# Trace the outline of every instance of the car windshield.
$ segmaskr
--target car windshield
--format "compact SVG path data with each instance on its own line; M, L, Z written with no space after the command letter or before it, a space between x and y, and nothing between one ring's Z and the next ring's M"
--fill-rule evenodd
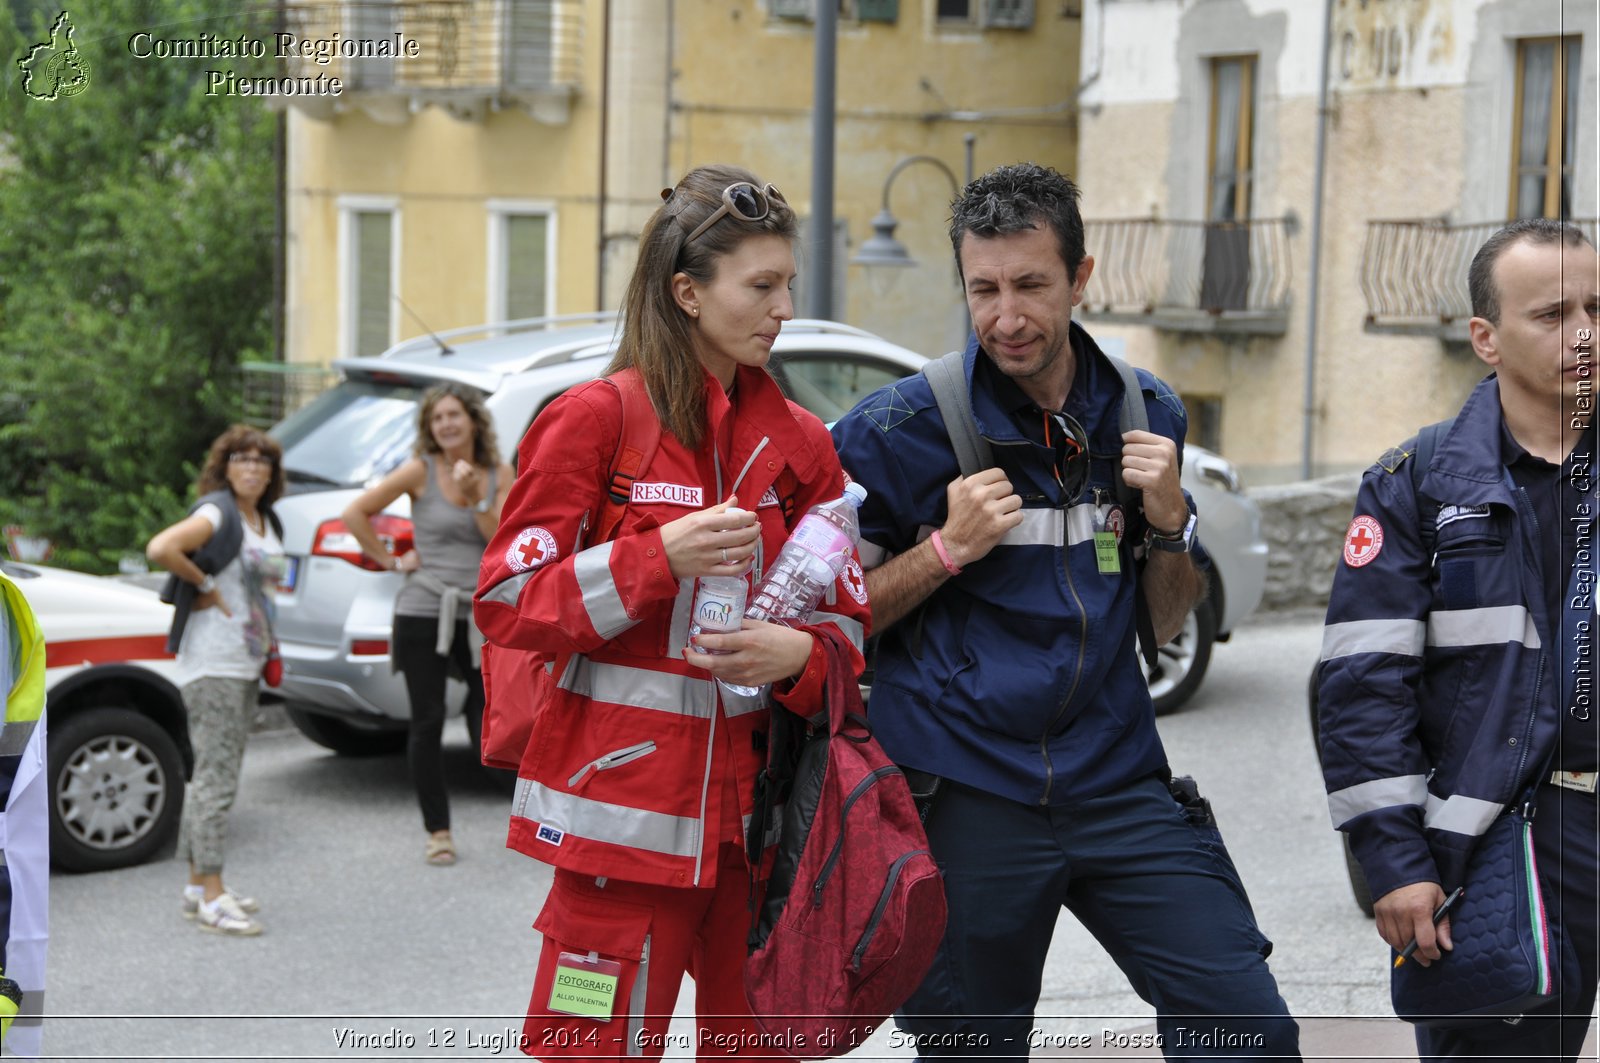
M362 486L394 469L409 456L415 437L417 408L425 389L423 382L347 379L323 394L270 430L283 447L284 472L291 485L319 484L341 486Z

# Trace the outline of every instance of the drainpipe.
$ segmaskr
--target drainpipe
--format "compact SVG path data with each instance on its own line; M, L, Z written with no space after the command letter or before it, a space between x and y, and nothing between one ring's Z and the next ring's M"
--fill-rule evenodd
M599 189L597 211L597 259L595 311L605 310L605 282L607 238L606 223L609 109L611 94L609 81L611 46L611 0L602 0L601 7L602 31L602 52L600 77L599 124ZM551 307L546 312L555 313L556 309Z
M1311 236L1305 367L1301 479L1311 478L1314 422L1316 407L1316 356L1318 325L1324 181L1325 177L1331 44L1331 26L1335 0L1325 0L1317 116L1317 134L1314 162L1313 198L1311 214Z

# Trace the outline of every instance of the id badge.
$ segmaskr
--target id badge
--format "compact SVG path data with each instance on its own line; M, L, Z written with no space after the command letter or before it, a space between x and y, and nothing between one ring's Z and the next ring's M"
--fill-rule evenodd
M603 1023L611 1021L621 969L620 962L600 958L597 953L582 954L562 952L558 956L551 993L547 1007L552 1012L587 1018Z
M1096 487L1094 494L1094 542L1098 571L1102 574L1120 574L1121 570L1119 546L1124 526L1124 518L1121 506L1114 503L1107 505L1102 503L1103 491Z

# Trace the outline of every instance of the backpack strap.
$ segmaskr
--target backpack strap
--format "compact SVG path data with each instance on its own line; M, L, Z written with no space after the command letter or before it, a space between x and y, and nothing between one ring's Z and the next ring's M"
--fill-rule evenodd
M605 500L600 513L593 542L602 543L609 540L620 522L631 495L632 485L650 464L658 448L661 436L661 427L644 384L635 370L626 369L611 376L600 378L618 391L621 405L621 428L607 483Z
M964 374L964 353L958 349L924 365L921 371L927 378L945 424L962 476L970 476L994 465L993 453L988 441L979 434L972 410L971 395Z
M1422 484L1440 441L1451 429L1456 419L1452 418L1423 427L1419 432L1410 470L1413 489L1417 504L1420 537L1430 561L1436 544L1438 514L1441 507L1440 501L1425 494L1422 490Z
M1125 359L1111 355L1106 356L1123 383L1123 395L1119 415L1119 434L1129 431L1149 431L1149 420L1142 389L1134 369ZM1148 668L1154 669L1157 665L1159 648L1155 635L1152 617L1143 592L1143 563L1134 563L1134 584L1135 623L1141 656ZM1142 493L1126 483L1119 459L1114 464L1114 495L1129 517L1126 527L1132 528L1132 512L1142 512Z

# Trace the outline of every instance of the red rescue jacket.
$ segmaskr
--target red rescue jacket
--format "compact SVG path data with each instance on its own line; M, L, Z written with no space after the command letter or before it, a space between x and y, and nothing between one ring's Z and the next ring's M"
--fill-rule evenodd
M709 431L695 452L664 430L655 457L635 481L631 500L611 542L589 543L622 427L617 389L599 381L574 388L541 414L519 446L519 473L484 559L475 604L476 622L491 644L568 655L553 697L537 718L520 769L507 845L525 854L583 874L673 886L712 885L716 872L715 847L748 825L770 708L765 700L724 694L707 673L684 662L695 581L672 578L659 527L736 494L741 508L756 510L762 528L754 579L775 559L793 525L814 504L840 496L845 482L828 433L816 416L787 401L765 370L741 367L731 403L713 376L705 374ZM860 651L869 619L863 582L842 577L814 621L835 624ZM789 710L808 717L821 711L826 659L819 642L801 676L772 698Z

